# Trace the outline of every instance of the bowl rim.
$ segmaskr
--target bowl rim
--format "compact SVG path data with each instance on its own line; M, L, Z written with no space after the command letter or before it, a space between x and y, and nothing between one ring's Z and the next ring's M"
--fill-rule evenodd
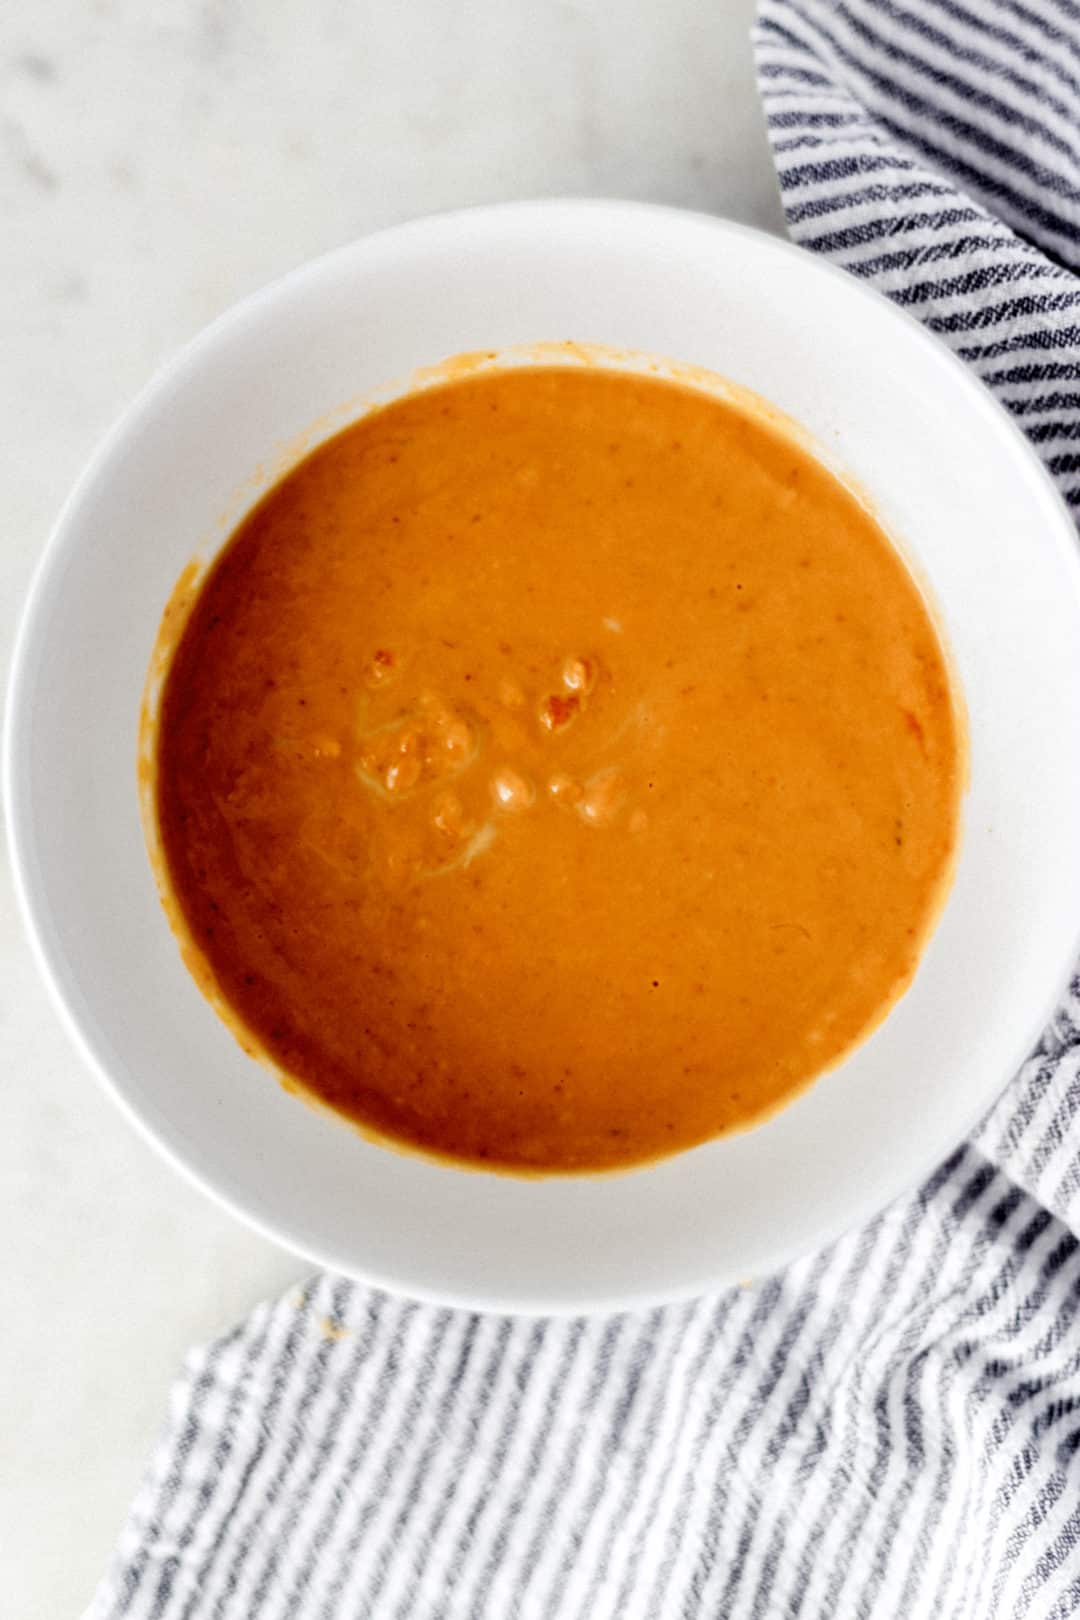
M749 239L843 286L847 295L882 307L943 364L964 380L972 409L1004 429L1028 477L1059 519L1045 526L1073 579L1080 602L1080 554L1071 513L1042 461L1014 419L969 367L912 315L867 282L790 241L762 229L701 211L657 203L590 196L526 199L431 212L357 237L303 262L232 303L157 368L98 441L61 506L37 561L18 618L5 700L0 786L17 905L30 949L58 1017L80 1057L135 1129L190 1183L258 1234L317 1266L347 1274L368 1285L436 1305L525 1316L573 1316L676 1304L729 1284L721 1274L696 1286L647 1287L606 1299L507 1301L478 1287L468 1293L419 1286L359 1265L331 1248L297 1238L271 1214L253 1208L191 1160L173 1138L155 1128L113 1074L77 1014L51 937L54 927L37 862L28 774L23 767L33 748L32 656L52 589L79 543L72 519L93 484L144 415L149 414L187 369L215 347L221 335L271 303L285 290L348 260L383 238L420 241L428 232L452 230L456 223L558 212L605 217L630 214L655 217L659 228L680 221L696 221L723 236ZM799 1241L778 1247L767 1269L776 1271L863 1224L888 1204L911 1193L943 1158L962 1146L1032 1052L1060 1000L1080 952L1080 918L1069 955L1047 993L1044 1012L972 1113L961 1136L944 1123L918 1172L873 1195L850 1201L842 1218L833 1213L808 1219Z

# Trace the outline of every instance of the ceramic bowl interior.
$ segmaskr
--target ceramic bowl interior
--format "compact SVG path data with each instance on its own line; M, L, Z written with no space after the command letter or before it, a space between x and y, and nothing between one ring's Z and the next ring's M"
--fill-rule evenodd
M918 326L853 280L775 239L716 220L633 204L554 201L439 216L366 239L307 266L223 316L147 389L99 451L64 510L39 572L17 649L7 728L6 794L18 884L41 965L78 1046L117 1099L172 1160L242 1216L316 1261L413 1295L506 1310L575 1312L683 1297L776 1267L869 1214L929 1170L978 1119L1033 1043L1074 960L1080 918L1080 753L1069 740L1080 734L1080 565L1070 519L1026 442L978 383ZM971 772L956 881L912 987L882 1026L849 1059L767 1123L644 1169L610 1176L526 1180L440 1165L379 1147L283 1091L237 1044L187 974L159 904L140 825L135 766L141 695L162 608L192 554L212 555L246 507L303 451L420 368L454 354L570 339L709 367L788 412L865 493L922 578L939 614L968 709Z

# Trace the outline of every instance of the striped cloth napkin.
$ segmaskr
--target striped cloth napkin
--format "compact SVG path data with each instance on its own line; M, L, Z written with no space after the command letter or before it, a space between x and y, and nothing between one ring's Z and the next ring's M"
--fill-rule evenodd
M167 1427L89 1617L170 1620L540 1620L804 1616L1065 1617L1080 1605L1080 980L1035 1053L979 1131L911 1198L783 1274L675 1309L581 1320L519 1320L418 1306L328 1275L260 1310L228 1336L192 1354L172 1395ZM872 282L943 337L1016 415L1072 504L1080 493L1080 7L1071 0L762 0L755 38L759 79L791 234Z

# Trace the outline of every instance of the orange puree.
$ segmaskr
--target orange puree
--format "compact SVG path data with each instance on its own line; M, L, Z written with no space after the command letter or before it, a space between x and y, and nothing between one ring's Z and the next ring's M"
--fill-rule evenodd
M382 1136L457 1160L538 1172L625 1166L687 1147L766 1115L866 1035L909 983L949 877L962 772L957 716L941 646L915 582L871 515L792 439L750 412L686 385L594 368L525 367L490 371L405 397L353 424L293 469L240 525L200 590L167 673L157 733L157 813L170 888L221 1006L286 1077Z

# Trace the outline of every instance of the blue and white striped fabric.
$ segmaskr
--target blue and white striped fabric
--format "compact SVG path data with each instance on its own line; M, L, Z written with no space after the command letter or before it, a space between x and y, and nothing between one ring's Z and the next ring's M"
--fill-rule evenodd
M1066 1617L1080 1608L1080 981L1035 1054L978 1133L909 1198L825 1252L745 1288L648 1314L570 1321L517 1320L421 1307L330 1277L256 1313L230 1336L192 1355L173 1395L168 1426L90 1615L93 1620L365 1620L689 1620L693 1617ZM1016 414L1072 504L1080 498L1080 10L1076 0L763 0L756 35L758 74L792 236L872 281L946 339Z

